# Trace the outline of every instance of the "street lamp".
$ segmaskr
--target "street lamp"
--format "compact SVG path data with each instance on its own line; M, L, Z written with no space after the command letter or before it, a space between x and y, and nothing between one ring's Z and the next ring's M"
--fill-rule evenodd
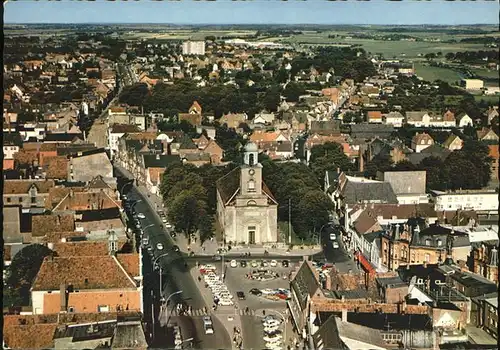
M119 192L122 193L124 188L128 185L133 185L133 180L130 180L122 186Z
M172 296L177 295L183 293L183 292L184 291L180 290L175 292L171 294L170 294L166 300L165 305L165 309L164 307L165 313L168 309L168 302ZM168 326L169 321L170 317L170 314L169 314L166 321L165 326Z
M161 265L157 265L159 266L159 275L160 287L159 285L160 299L163 295L162 284L162 269ZM170 253L164 253L160 255L153 260L153 268L156 264L156 261L160 258L168 255Z

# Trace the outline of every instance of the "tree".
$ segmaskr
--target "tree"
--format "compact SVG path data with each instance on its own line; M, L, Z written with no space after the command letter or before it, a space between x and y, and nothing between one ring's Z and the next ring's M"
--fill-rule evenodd
M160 192L162 195L163 201L167 204L170 199L169 196L170 192L177 183L182 181L189 171L189 165L184 165L180 162L169 165L166 169L162 176L162 180L160 186Z
M443 162L440 158L434 157L427 157L422 160L419 164L419 169L426 171L426 191L435 190L444 190L448 188L448 170L444 167Z
M168 193L168 198L174 198L184 191L188 191L192 194L196 196L196 198L202 200L206 200L206 190L203 186L203 181L201 177L194 172L187 172L187 173L182 179L182 180L175 183Z
M294 102L298 102L300 96L305 94L306 92L305 88L301 85L293 82L289 82L283 91L283 95L285 96L287 101Z
M324 144L313 146L311 150L311 154L309 162L311 169L316 176L319 183L323 184L326 171L336 171L338 167L343 171L353 170L353 165L343 151L342 145L332 142L328 142Z
M419 170L417 166L409 161L407 160L403 160L397 163L396 163L392 169L394 171L414 171Z
M301 215L296 219L302 224L306 224L302 231L312 232L311 231L315 232L318 230L329 221L329 214L333 209L333 202L319 189L314 190L309 190L302 195L298 206Z
M366 166L364 170L364 176L368 178L375 178L378 172L384 172L390 170L393 164L393 162L389 154L379 154L372 159Z
M24 248L15 255L7 271L7 277L5 281L5 285L12 300L13 305L16 303L22 303L22 305L28 305L30 298L30 290L43 262L45 257L53 256L54 252L45 246L38 244L33 244Z
M201 218L206 211L206 203L202 200L198 199L196 193L189 190L184 190L176 196L168 205L168 217L174 225L177 230L184 232L187 236L197 229Z

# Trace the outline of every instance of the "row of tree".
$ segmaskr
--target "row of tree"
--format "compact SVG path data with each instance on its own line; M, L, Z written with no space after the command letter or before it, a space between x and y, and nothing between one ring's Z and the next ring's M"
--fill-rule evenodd
M372 177L379 171L407 171L424 170L427 172L426 177L426 186L427 190L447 190L470 189L480 189L486 186L490 180L491 176L491 164L493 160L489 155L489 149L487 145L481 142L474 140L466 140L462 149L453 152L443 160L437 157L429 157L424 159L417 165L407 161L403 161L395 164L387 157L375 157L367 166L365 172L365 176Z

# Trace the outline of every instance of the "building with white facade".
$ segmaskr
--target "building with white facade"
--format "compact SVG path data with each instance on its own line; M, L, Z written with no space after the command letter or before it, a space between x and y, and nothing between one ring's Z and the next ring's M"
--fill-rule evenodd
M431 193L436 211L446 211L469 210L473 210L480 213L497 214L499 208L498 193L494 190L472 190L442 191L433 190Z
M182 50L182 54L185 55L205 55L205 42L203 41L185 41L187 42L183 42Z

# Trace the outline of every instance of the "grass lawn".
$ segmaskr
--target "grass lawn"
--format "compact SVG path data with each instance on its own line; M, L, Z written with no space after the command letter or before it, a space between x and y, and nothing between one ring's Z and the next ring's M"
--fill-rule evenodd
M416 62L415 66L416 74L424 79L424 80L432 82L439 79L440 80L447 82L451 84L455 84L456 82L461 80L461 76L455 71L451 69L438 67L435 67L424 65Z
M474 98L477 102L480 102L482 100L486 101L489 104L494 106L500 104L500 96L498 95L475 95Z

